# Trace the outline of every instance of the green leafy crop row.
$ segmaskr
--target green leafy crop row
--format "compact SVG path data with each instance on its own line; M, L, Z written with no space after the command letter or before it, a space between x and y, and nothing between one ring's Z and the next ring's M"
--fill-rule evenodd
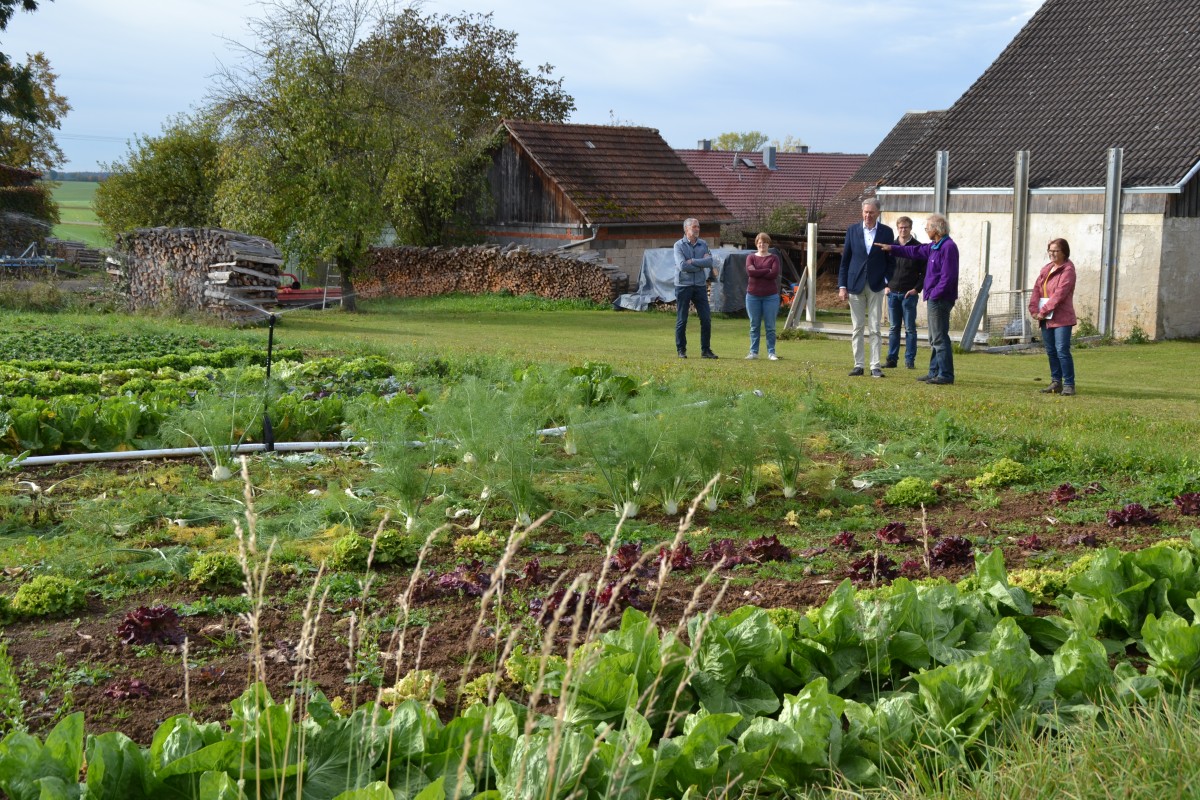
M432 706L409 698L392 708L367 703L344 717L318 692L299 710L295 696L277 704L259 683L234 702L228 726L198 724L185 714L166 720L144 750L117 732L84 738L82 715L69 716L43 741L16 731L0 742L0 789L13 797L198 798L296 797L330 799L409 797L422 800L695 797L727 793L781 796L839 774L857 785L881 784L884 776L932 753L966 759L1002 731L1051 729L1100 713L1098 703L1139 703L1164 691L1188 691L1200 675L1200 573L1193 548L1162 545L1135 553L1105 551L1069 580L1062 617L1036 617L1026 592L1009 584L999 551L979 558L971 589L939 582L920 585L905 581L859 595L845 582L824 605L805 614L744 607L726 616L693 618L684 636L660 631L642 612L626 611L619 628L576 650L569 659L550 658L540 684L560 705L550 713L537 712L501 695L475 703L444 725ZM1140 652L1144 672L1124 660L1110 667L1109 655Z

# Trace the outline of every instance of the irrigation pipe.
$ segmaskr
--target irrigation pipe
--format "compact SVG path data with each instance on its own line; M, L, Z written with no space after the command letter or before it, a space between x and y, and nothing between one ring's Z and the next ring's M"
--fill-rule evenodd
M196 447L69 454L26 457L14 467L52 465L68 463L81 463L164 458L182 458L200 456L209 456L219 453L235 455L266 452L266 445L261 442L223 447ZM297 442L275 443L275 450L279 452L303 452L334 449L364 448L370 445L364 441L339 441L335 442Z

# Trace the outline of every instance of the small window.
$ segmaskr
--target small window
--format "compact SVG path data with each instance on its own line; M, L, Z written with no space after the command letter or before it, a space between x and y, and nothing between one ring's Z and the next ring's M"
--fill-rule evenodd
M585 145L590 149L596 149L596 147L593 143L593 142L589 140L585 140Z
M753 169L757 167L757 164L750 159L745 157L741 157L740 160L743 165L748 168Z

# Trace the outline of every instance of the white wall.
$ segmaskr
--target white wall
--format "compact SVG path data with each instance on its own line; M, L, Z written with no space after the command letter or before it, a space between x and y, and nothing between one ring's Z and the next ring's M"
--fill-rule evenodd
M1117 279L1115 337L1127 336L1135 324L1150 336L1194 336L1200 334L1200 274L1191 260L1191 254L1200 252L1200 224L1195 220L1165 220L1161 214L1126 214L1122 216ZM1024 287L1030 288L1042 266L1049 261L1045 246L1054 237L1068 240L1077 273L1075 307L1079 317L1099 324L1100 269L1103 228L1103 214L1055 213L1031 213L1029 217ZM1010 290L1012 214L960 212L949 214L950 233L960 250L960 295L978 289L985 274L986 223L991 222L990 268L993 294ZM927 212L909 212L899 208L883 212L883 222L893 226L896 218L902 214L912 217L918 237L926 241L923 229ZM1187 223L1173 226L1167 237L1172 244L1164 254L1164 223ZM1160 265L1178 291L1165 284L1160 292ZM1166 309L1170 309L1171 323L1166 325Z

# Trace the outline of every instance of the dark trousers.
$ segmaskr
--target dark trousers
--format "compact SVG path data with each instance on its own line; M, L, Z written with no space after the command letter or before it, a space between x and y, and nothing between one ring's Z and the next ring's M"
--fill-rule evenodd
M954 305L954 301L929 301L927 310L930 341L932 350L929 374L950 381L954 381L954 373L952 347L949 335L949 325L950 315Z
M689 306L694 304L700 320L701 346L702 352L708 352L711 348L711 316L706 284L697 286L688 286L676 287L677 315L675 334L677 351L682 353L687 351L686 329L689 313Z
M918 298L917 294L907 295L902 292L890 292L888 296L888 311L890 324L887 362L891 364L898 363L902 327L905 335L905 364L910 367L914 364L917 347L917 334L916 319Z

